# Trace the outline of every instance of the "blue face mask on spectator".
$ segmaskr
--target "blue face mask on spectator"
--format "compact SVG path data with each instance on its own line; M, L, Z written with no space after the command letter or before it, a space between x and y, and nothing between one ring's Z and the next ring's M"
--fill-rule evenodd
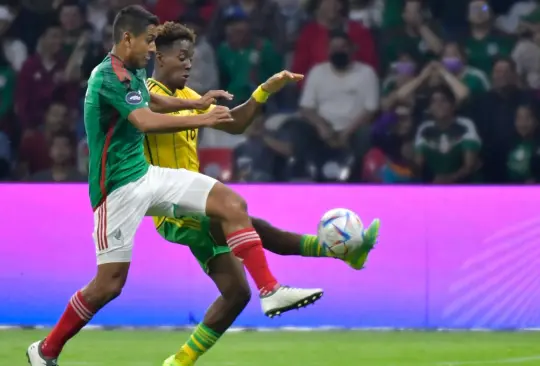
M395 72L399 75L406 75L410 76L414 75L414 74L416 70L416 66L413 62L405 61L398 61L400 62L396 62L392 65Z

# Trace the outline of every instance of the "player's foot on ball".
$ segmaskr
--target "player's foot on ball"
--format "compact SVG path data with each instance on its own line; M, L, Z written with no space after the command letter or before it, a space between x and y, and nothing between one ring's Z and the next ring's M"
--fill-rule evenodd
M291 310L305 307L316 302L323 296L323 289L306 289L294 288L286 286L281 286L268 294L262 295L260 296L263 313L270 318L280 315Z
M190 366L195 364L190 360L187 359L183 361L178 360L175 356L176 355L172 355L164 361L162 366Z
M356 246L352 247L349 251L345 256L344 261L350 266L354 269L359 270L364 268L364 265L367 260L369 254L374 247L377 242L379 236L380 220L378 219L374 219L367 229L364 232L364 239L362 243Z
M34 343L29 346L26 353L28 362L31 366L58 366L57 358L51 359L53 358L48 358L43 355L41 351L41 346L43 341L39 341Z

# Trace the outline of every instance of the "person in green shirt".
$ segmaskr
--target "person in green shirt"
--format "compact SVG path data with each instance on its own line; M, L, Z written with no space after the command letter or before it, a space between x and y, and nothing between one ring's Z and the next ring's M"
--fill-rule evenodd
M469 182L473 181L478 170L479 166L478 156L481 146L480 138L472 121L466 118L456 116L456 99L452 91L447 87L438 87L432 91L430 110L433 120L427 120L419 126L415 140L415 146L416 154L415 161L417 168L421 171L425 181L430 181L437 184L447 184Z
M470 27L469 32L463 41L470 65L479 69L490 75L494 59L500 57L506 57L510 55L514 47L515 43L514 39L497 31L493 26L493 15L491 7L486 0L474 0L469 4L468 19Z
M429 14L426 14L422 7L422 2L418 0L405 0L402 16L404 24L390 29L383 29L381 47L381 58L385 70L398 58L399 53L406 52L412 55L420 64L438 57L443 47L443 43L441 39L438 35L435 24L429 20Z
M469 95L474 96L487 91L490 89L490 83L487 75L481 70L468 65L466 54L462 47L456 42L450 42L445 45L443 52L441 61L445 68L460 80L469 90Z
M4 54L0 52L0 121L13 109L13 105L16 83L16 73L11 67L9 63L6 59Z
M517 135L514 143L511 147L508 153L506 166L507 170L507 180L511 183L532 183L540 181L540 170L537 162L540 157L540 141L538 133L538 117L535 108L530 104L522 104L517 108L515 119L515 126Z
M227 18L226 31L226 40L217 48L217 58L221 82L221 86L235 96L234 100L238 101L247 100L251 95L253 90L260 84L282 69L283 65L283 57L276 50L270 41L266 39L257 38L252 35L248 19L242 12L236 12Z

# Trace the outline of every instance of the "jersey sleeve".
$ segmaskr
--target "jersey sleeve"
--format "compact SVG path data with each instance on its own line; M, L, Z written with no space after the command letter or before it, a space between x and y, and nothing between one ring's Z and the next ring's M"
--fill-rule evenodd
M145 100L141 91L131 90L114 75L106 75L99 91L100 97L109 105L119 112L120 116L126 120L130 113L138 109L148 107L148 101Z

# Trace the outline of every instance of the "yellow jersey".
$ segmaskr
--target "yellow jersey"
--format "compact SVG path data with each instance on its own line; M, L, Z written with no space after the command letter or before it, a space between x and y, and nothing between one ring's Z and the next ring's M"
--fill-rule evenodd
M189 130L167 134L146 134L144 143L146 160L152 165L169 168L182 168L193 171L199 172L199 161L197 151L198 129L191 129ZM147 81L148 87L151 93L169 96L173 96L178 98L194 100L201 97L197 92L187 87L181 90L176 90L174 94L164 85L154 79L150 78ZM205 113L209 111L185 110L170 113L170 115L187 116Z
M145 155L148 162L152 165L169 168L184 169L199 172L199 161L197 151L198 129L191 129L189 130L166 134L146 134L144 144ZM146 81L151 93L193 100L201 97L198 93L191 89L186 87L173 93L163 84L151 78ZM161 217L154 217L153 220L157 229L166 221L180 227L195 227L189 223L194 220L190 218L182 218L176 219ZM187 116L205 113L214 107L212 105L208 110L204 111L192 110L185 110L169 113L172 115L183 116Z

